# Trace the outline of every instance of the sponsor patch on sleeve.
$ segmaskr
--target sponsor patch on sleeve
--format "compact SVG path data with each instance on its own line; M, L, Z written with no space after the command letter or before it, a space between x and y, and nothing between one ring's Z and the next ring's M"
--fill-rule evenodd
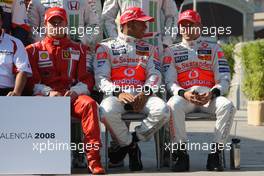
M100 60L98 61L97 62L97 68L99 68L103 66L106 62L105 60Z
M172 58L170 56L166 56L165 58L164 56L163 63L164 64L170 64L172 62Z
M168 70L170 66L171 65L164 65L163 68L163 72L169 71Z
M161 65L160 61L156 60L153 60L155 67L155 69L161 71Z
M99 52L98 54L97 52L96 58L99 60L103 59L107 59L107 52Z
M219 59L223 58L224 56L224 52L222 51L218 51L217 54Z
M220 73L229 73L230 71L229 67L220 67L219 70Z
M220 66L229 66L228 62L225 60L219 60L218 62Z

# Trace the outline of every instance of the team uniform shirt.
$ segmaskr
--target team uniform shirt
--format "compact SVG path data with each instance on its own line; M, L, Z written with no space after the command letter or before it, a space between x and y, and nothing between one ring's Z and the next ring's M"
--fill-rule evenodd
M28 60L28 56L23 45L21 41L5 33L1 33L3 34L0 37L0 88L13 88L15 84L15 78L14 69L15 67L18 72L25 72L31 75L32 71Z
M46 9L53 7L60 7L65 9L67 13L68 17L69 36L70 36L72 40L81 42L84 44L91 46L95 46L98 41L102 39L102 33L100 27L100 23L99 16L96 9L96 4L95 0L42 0L36 1L38 0L34 0L29 4L28 11L28 15L29 21L31 26L36 28L43 27L44 14ZM33 40L38 41L41 39L38 37Z
M149 23L148 29L149 30L145 32L153 34L146 38L151 45L158 46L159 51L157 52L162 53L163 51L163 44L171 45L176 37L172 40L171 34L165 32L165 27L170 28L174 26L176 22L177 13L177 9L175 3L171 0L106 0L103 7L102 18L105 25L104 27L106 31L107 36L114 38L118 36L118 32L117 27L115 21L119 12L122 13L129 7L141 7L146 15L151 16L155 18L155 23ZM165 21L164 26L161 25L162 18L161 17L161 13L165 16Z
M160 64L156 48L144 41L125 35L121 33L116 39L110 39L106 42L102 42L97 48L95 64L95 78L97 86L101 90L105 93L110 93L114 91L116 87L120 87L131 86L131 87L146 86L152 87L159 86L161 81Z
M183 89L187 90L194 89L200 92L207 92L214 88L218 88L223 96L228 91L230 82L230 71L228 63L224 56L223 52L219 45L215 42L205 38L201 37L196 40L189 42L185 40L179 44L171 46L165 50L163 61L163 69L165 77L165 83L168 89L172 94L177 95L179 90Z

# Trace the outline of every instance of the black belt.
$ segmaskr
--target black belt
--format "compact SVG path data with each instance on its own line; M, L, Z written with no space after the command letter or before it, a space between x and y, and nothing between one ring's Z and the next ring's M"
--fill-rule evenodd
M0 88L0 96L5 96L11 91L13 91L13 88Z

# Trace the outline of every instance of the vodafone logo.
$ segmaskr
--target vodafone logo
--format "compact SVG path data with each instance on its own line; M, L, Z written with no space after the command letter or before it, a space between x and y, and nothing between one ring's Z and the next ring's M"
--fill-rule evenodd
M190 79L194 79L199 77L199 75L198 71L194 70L193 70L189 72L189 77Z
M126 68L128 69L124 70L124 74L129 77L130 77L134 76L136 71L135 70L131 68Z

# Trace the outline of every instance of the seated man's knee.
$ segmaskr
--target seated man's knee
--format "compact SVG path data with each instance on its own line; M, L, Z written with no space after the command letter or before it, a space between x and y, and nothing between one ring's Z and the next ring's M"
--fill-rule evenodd
M225 97L218 97L217 101L220 103L221 103L221 107L219 107L230 112L235 113L236 111L236 109L233 103L231 102L233 101L231 101Z
M100 106L100 110L99 110L101 118L103 119L107 118L111 118L117 114L118 112L117 106L118 106L116 102L117 101L115 97L109 97L105 99L101 102Z
M77 100L78 101L82 103L83 105L81 106L87 107L88 106L96 108L97 106L97 102L93 99L90 97L86 95L80 95Z
M166 121L169 121L170 115L170 109L168 105L162 100L158 98L156 98L160 100L156 102L158 103L152 108L150 112L152 116L153 115L155 114L155 116L160 118L160 120L162 119Z
M186 100L185 99L179 96L174 96L170 98L167 104L168 104L168 105L173 111L178 110L183 110L184 106L184 103L182 103Z

